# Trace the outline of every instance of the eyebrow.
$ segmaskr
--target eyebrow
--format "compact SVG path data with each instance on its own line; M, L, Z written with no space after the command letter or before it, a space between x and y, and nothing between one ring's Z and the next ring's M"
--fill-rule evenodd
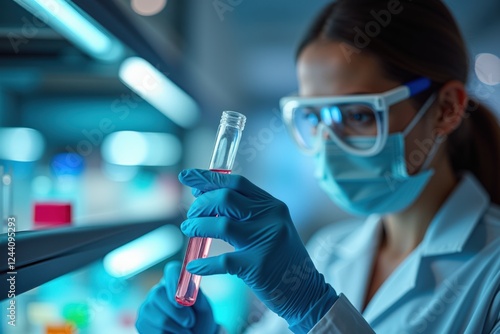
M357 92L352 92L350 93L333 95L333 94L326 95L312 96L306 96L300 95L297 91L296 96L299 97L307 98L324 97L338 97L343 96L362 95L366 95L381 94L376 92L360 91L355 91Z

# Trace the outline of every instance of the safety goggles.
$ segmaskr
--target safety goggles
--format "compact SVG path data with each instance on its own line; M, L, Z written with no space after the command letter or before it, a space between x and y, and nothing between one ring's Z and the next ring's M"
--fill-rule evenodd
M373 156L380 152L387 141L388 129L389 107L415 95L431 87L431 81L427 78L419 78L398 87L382 93L374 94L352 95L328 97L303 97L289 96L281 99L280 104L284 121L300 149L309 155L319 152L325 140L332 140L347 153L362 156ZM371 141L356 140L360 137L371 137L376 139Z

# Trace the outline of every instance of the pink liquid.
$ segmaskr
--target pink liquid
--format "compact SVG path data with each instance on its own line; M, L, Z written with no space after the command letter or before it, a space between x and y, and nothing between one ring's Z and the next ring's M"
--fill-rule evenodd
M201 276L192 274L186 270L186 266L190 261L201 258L206 258L208 254L212 240L211 238L202 238L197 237L193 238L190 238L188 244L182 267L178 283L177 291L175 297L176 301L180 304L186 306L191 306L195 303L199 289L199 287L201 280ZM217 172L225 174L230 174L232 170L215 169L211 169L211 171Z

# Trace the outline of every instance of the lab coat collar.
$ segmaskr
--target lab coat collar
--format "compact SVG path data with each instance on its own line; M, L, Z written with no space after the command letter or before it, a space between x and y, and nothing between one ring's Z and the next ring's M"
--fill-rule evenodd
M344 293L356 309L361 310L363 304L367 286L371 271L372 263L382 235L382 226L380 216L373 215L368 217L364 224L336 247L336 251L340 261L337 261L328 269L329 275L332 279L331 283L338 293Z
M430 256L448 256L461 252L475 227L489 206L489 196L472 174L464 173L461 179L451 194L447 198L430 223L423 240L386 280L375 294L363 313L368 322L372 322L410 291L416 287L419 275L422 270L421 264L423 258Z
M415 287L421 261L421 257L447 254L460 252L467 241L471 233L489 205L489 198L486 192L472 174L464 173L460 182L444 203L431 222L423 241L390 276L379 289L363 312L364 317L370 322L380 315L398 300ZM329 268L332 279L332 284L338 293L343 292L357 309L361 311L370 277L375 254L381 239L382 228L381 217L377 215L371 215L365 222L361 228L353 233L338 246L339 261Z
M465 172L456 188L443 204L433 219L429 226L425 236L421 244L422 252L422 256L433 256L461 252L475 227L489 206L490 202L489 196L482 186L472 173Z

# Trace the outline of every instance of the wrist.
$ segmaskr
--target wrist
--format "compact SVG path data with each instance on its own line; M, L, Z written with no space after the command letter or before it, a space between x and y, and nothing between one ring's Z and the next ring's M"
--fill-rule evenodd
M289 321L289 329L294 333L308 333L324 316L331 308L337 300L338 296L335 290L330 285L325 283L324 286L323 293L318 296L314 298L308 303L308 307L302 312L295 317L293 321Z

